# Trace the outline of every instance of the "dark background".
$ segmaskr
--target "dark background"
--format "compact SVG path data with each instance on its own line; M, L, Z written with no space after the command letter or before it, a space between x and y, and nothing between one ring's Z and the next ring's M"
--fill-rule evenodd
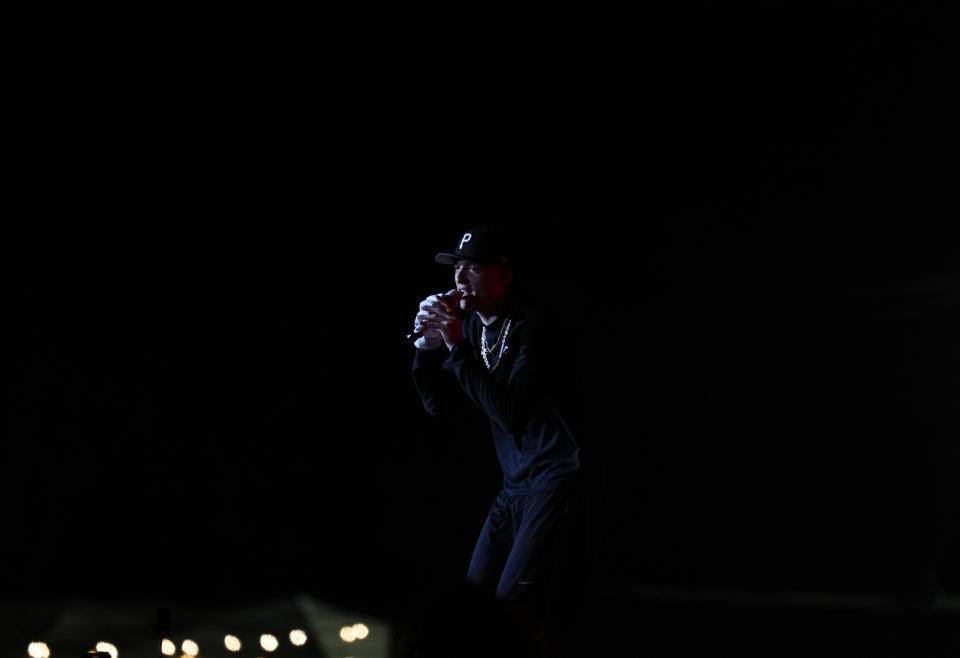
M537 278L565 307L571 366L584 371L594 430L589 439L604 470L603 569L615 587L671 586L898 594L960 591L957 470L958 272L953 226L955 129L944 22L929 9L835 4L828 10L776 7L731 9L703 4L639 15L398 16L279 18L240 29L232 22L173 20L176 29L151 31L136 20L107 38L70 38L68 17L38 22L16 57L11 188L4 253L5 388L3 592L146 597L255 597L301 591L378 611L395 611L425 590L457 581L499 478L492 449L481 433L462 435L423 413L411 384L406 333L421 297L450 287L449 272L431 261L473 223L512 225L528 245Z

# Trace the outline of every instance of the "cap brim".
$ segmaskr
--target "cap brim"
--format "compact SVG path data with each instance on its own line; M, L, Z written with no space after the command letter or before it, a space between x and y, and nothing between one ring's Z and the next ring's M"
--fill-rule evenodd
M447 265L451 265L455 263L459 260L464 260L463 258L450 253L438 253L435 257L435 262Z
M504 258L497 260L490 260L471 258L465 255L460 255L442 252L435 255L435 261L442 264L449 265L455 264L459 261L466 261L482 265L497 265L509 268L509 262Z

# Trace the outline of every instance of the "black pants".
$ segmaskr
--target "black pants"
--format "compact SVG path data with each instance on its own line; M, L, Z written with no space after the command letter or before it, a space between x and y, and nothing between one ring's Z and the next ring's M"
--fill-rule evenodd
M490 592L507 603L516 614L546 641L555 636L569 623L585 587L589 570L590 524L585 516L588 506L584 504L587 493L578 482L568 482L557 488L538 491L523 495L511 495L501 492L492 505L477 542L467 574L468 581Z

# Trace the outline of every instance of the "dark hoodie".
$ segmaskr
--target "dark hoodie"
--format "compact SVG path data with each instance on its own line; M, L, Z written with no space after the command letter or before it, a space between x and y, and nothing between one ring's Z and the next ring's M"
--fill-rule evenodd
M522 494L560 486L581 471L580 448L575 430L578 411L573 398L577 382L571 383L562 376L563 364L553 342L546 333L542 315L534 305L516 305L487 328L488 346L498 339L506 321L510 320L504 352L500 352L499 346L488 355L489 370L480 353L482 321L474 312L463 319L463 339L451 349L416 350L412 367L413 379L426 411L436 416L461 413L463 403L471 401L487 415L499 462L503 472L503 490L509 494Z

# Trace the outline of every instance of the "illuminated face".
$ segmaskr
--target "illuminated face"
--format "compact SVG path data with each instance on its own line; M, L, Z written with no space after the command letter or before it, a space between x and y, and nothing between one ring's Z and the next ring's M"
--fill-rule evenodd
M454 265L454 281L458 290L464 295L459 304L464 311L475 311L485 314L495 314L500 311L510 282L512 278L512 272L497 265L482 265L464 260L459 260Z

